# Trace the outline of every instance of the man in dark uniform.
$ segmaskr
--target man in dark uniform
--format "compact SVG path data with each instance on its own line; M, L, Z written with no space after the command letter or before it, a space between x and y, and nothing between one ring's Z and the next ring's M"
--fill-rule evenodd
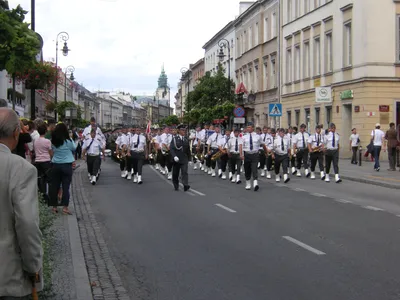
M170 146L170 153L173 160L173 164L172 177L173 184L176 191L179 189L179 174L181 171L182 178L182 182L184 187L184 191L190 190L190 186L188 184L188 163L191 156L189 140L186 136L186 129L185 125L179 125L178 128L179 131L177 135L173 137Z

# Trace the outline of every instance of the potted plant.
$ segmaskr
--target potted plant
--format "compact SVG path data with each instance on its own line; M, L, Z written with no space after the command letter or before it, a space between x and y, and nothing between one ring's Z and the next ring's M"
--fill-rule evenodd
M48 62L36 62L32 67L28 69L24 72L16 74L18 81L25 82L25 88L28 89L51 90L55 82L55 81L59 79L58 73L55 67L52 63Z

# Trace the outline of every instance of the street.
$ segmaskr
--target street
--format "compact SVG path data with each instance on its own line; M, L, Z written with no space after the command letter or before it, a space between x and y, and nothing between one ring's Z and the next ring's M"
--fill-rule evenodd
M238 185L190 169L191 192L174 191L171 183L151 167L145 166L142 186L121 178L118 165L111 161L102 164L102 174L96 186L90 186L86 172L77 173L82 179L89 196L89 201L115 266L131 299L234 300L252 299L297 300L329 300L348 299L373 300L400 299L400 278L398 268L400 264L400 209L397 190L344 180L341 184L330 183L291 176L289 184L276 184L274 180L261 179L259 192L245 191L244 184Z

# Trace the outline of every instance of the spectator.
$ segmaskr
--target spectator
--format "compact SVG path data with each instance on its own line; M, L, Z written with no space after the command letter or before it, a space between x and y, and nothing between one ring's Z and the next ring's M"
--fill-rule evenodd
M25 159L26 157L27 147L27 143L30 143L32 140L31 136L28 131L28 129L27 122L20 121L20 131L18 143L16 147L13 152L13 153L18 155Z
M34 164L35 160L34 143L36 139L40 136L37 130L36 131L36 126L34 122L32 121L28 121L28 131L31 137L32 141L29 143L27 145L30 152L31 160L32 164L33 162Z
M0 299L14 299L25 300L29 299L32 291L32 281L39 277L42 267L42 259L43 255L39 225L38 196L36 180L37 172L35 168L23 158L11 154L19 142L20 122L14 110L2 107L0 111L0 169L2 173L0 184L0 287ZM41 290L43 286L42 281L37 284L37 290Z
M8 107L8 104L6 100L0 98L0 107Z
M51 141L45 138L45 135L47 130L47 126L44 123L38 127L39 138L34 142L34 149L36 156L35 165L38 171L38 175L40 179L39 182L39 190L44 196L48 201L48 198L46 186L50 179L48 176L48 173L51 167L51 158L53 154L51 145Z
M68 208L70 196L69 190L72 179L72 175L74 159L73 152L76 148L74 141L70 139L68 129L66 125L62 123L57 125L52 133L52 140L51 138L53 154L52 162L53 164L51 175L50 196L49 204L53 207L53 212L57 214L58 198L58 191L62 183L62 195L61 204L63 207L62 213L72 215Z
M388 155L389 161L389 167L388 171L396 171L396 149L398 141L397 138L397 133L396 128L394 123L393 122L389 125L390 127L388 131L387 131L385 135L385 139L387 140Z
M375 163L374 168L376 172L380 171L380 160L379 162L380 154L381 150L386 151L384 141L385 133L380 129L381 127L379 123L376 123L375 128L371 133L372 140L373 144L374 157Z
M48 123L47 130L48 130L45 136L45 138L46 138L50 140L52 139L52 133L55 128L56 124L56 122L52 120L48 120L47 123Z

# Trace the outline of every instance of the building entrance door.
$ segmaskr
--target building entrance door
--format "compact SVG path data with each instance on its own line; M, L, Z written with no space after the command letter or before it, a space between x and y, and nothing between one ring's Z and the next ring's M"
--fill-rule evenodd
M342 110L342 125L341 144L344 145L348 144L348 141L351 134L352 124L352 104L344 104ZM344 153L346 157L350 156L351 154L347 147L341 147L341 149L345 150Z

